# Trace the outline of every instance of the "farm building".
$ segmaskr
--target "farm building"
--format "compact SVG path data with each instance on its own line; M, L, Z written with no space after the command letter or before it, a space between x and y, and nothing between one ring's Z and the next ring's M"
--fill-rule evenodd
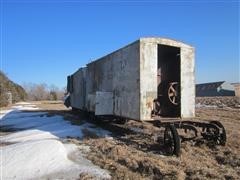
M197 97L212 96L235 96L235 90L234 86L229 83L224 81L219 81L221 82L215 82L199 84L196 85L196 95Z

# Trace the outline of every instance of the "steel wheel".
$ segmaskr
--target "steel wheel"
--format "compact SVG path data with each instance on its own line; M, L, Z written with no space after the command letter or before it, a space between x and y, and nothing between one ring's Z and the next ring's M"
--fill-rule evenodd
M178 103L179 99L179 91L178 93L179 86L178 88L179 84L178 82L173 82L169 84L168 93L168 98L170 102L174 105L178 105L179 101Z
M216 139L216 143L220 145L225 146L227 137L226 136L226 132L224 126L218 121L211 121L210 123L214 124L215 125L220 129L219 134Z
M174 154L178 156L180 155L180 138L176 129L174 125L172 124L170 124L165 127L164 136L164 144L169 154L172 155Z

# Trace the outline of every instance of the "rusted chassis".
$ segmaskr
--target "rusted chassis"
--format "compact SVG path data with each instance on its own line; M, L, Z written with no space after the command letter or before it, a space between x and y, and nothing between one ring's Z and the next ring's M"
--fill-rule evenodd
M172 119L158 119L153 121L153 120L142 122L145 123L150 123L155 126L159 128L165 128L163 141L166 152L169 155L173 155L180 156L181 143L186 141L201 142L203 143L206 142L213 145L218 145L225 146L227 138L225 129L221 122L217 121L200 121L192 120ZM96 122L102 119L115 119L119 122L124 123L130 119L114 116L96 116L92 113L87 112L88 115Z
M216 145L220 145L224 146L226 143L226 132L224 126L219 121L215 121L203 122L191 120L177 120L167 121L161 122L161 120L157 120L152 122L154 126L161 127L165 127L164 136L164 144L166 147L170 155L174 155L174 154L178 156L180 155L180 148L181 142L193 140L202 139L212 143ZM184 130L184 135L179 135L178 131L181 131L179 130ZM189 137L190 133L192 135Z

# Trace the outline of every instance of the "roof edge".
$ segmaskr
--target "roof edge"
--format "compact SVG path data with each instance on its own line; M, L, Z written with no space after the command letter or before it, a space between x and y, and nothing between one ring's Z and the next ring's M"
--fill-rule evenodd
M181 46L190 48L194 48L195 47L182 41L179 41L174 39L162 37L156 37L152 36L154 37L142 37L139 39L141 43L142 42L158 43L161 44L171 45L175 44L177 46Z

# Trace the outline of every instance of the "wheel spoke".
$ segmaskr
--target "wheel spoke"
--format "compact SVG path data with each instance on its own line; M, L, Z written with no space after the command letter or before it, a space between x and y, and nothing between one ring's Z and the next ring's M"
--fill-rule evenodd
M178 95L178 88L179 90L178 86L178 82L173 82L169 84L168 93L168 98L170 102L174 105L178 105L178 100L179 102Z
M173 103L176 103L176 98L177 97L173 96Z
M173 92L175 92L175 90L171 84L170 90Z

